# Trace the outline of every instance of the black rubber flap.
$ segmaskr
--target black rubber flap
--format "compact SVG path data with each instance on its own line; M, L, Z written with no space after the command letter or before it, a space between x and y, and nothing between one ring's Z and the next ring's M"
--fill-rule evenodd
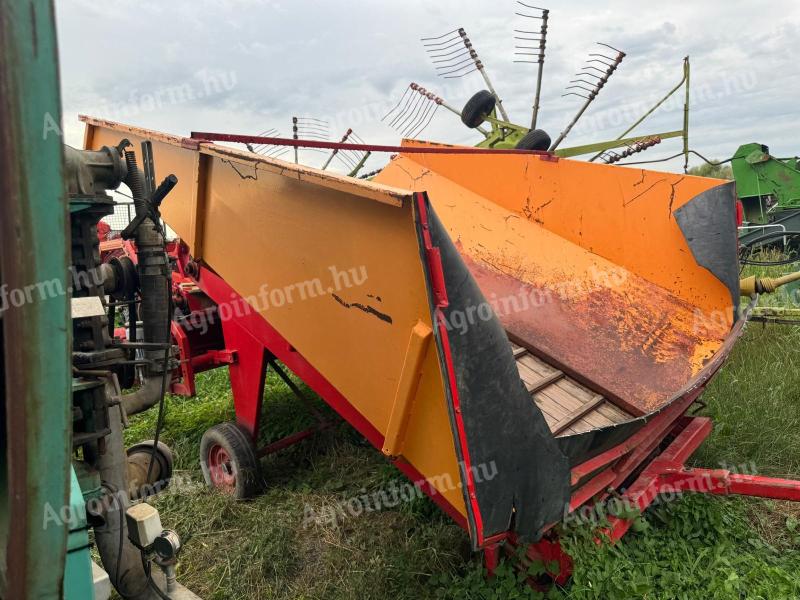
M726 285L730 292L734 314L734 320L738 319L740 299L735 184L731 182L713 188L698 195L678 209L674 211L675 218L697 263L707 269Z
M522 541L536 541L546 526L562 519L570 494L568 459L560 450L541 413L521 381L507 336L463 261L455 246L425 197L428 229L433 248L440 252L442 272L432 274L445 284L448 306L440 308L444 318L444 333L438 326L434 328L440 360L445 377L452 430L462 468L462 483L472 478L479 515L475 515L468 489L463 492L469 510L471 535L475 548L483 540L510 530L514 530ZM433 315L436 305L430 263L425 248L423 224L417 212L418 233L429 286L429 294ZM469 327L451 327L447 324L469 322ZM455 390L450 384L450 373L454 374ZM456 413L454 401L458 403L460 414Z

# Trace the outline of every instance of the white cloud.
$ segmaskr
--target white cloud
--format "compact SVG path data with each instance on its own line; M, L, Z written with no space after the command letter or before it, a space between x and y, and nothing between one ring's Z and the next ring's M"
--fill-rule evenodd
M410 81L416 81L460 108L472 93L485 86L477 73L460 80L437 79L418 39L465 26L514 122L528 123L535 81L535 65L513 64L512 29L531 25L515 16L516 3L458 0L389 2L361 0L272 2L260 0L141 2L65 0L57 4L65 125L69 144L81 144L77 113L90 113L133 104L137 109L117 119L182 135L194 129L254 133L274 127L288 134L292 115L326 116L331 122L331 136L338 138L349 125L369 143L397 143L398 134L378 120L397 101ZM768 144L776 155L798 153L795 131L800 94L796 41L800 32L800 6L789 0L777 0L757 6L747 1L646 3L630 0L600 3L585 0L550 4L550 26L540 125L555 137L580 106L580 99L560 95L597 40L625 49L629 54L568 141L571 145L616 137L628 125L610 118L620 108L644 107L680 80L681 57L691 54L693 94L691 146L707 156L728 157L740 143L757 141ZM203 89L197 73L232 73L236 84L215 93L196 93L180 102L163 102L153 110L142 98L188 84ZM451 114L441 109L423 137L456 143L475 143L480 139ZM643 131L679 129L682 111L669 110L658 113ZM656 158L678 152L679 142L665 142L641 157ZM307 155L313 165L322 162L321 155ZM378 164L386 157L374 157L370 164Z

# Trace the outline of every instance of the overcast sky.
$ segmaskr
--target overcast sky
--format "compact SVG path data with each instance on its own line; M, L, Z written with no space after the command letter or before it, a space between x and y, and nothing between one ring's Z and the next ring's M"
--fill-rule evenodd
M514 13L522 9L512 0L361 1L173 0L167 1L59 0L57 7L64 126L68 144L80 145L83 132L76 115L88 114L182 135L197 130L255 134L273 128L285 136L291 134L291 116L309 116L329 121L330 138L339 138L349 126L366 142L396 144L400 135L379 119L400 100L410 81L417 82L459 109L474 92L486 87L477 72L460 79L438 78L420 40L464 26L513 122L528 125L535 86L535 64L515 64L513 30L539 27ZM775 156L789 156L800 152L800 3L784 0L761 3L731 0L711 2L579 1L544 3L551 10L539 125L555 137L581 106L581 98L561 95L599 40L624 50L628 56L562 146L613 139L681 78L681 58L690 54L692 68L691 147L709 157L728 158L742 142L767 143ZM441 109L420 138L460 144L477 144L481 136L463 126L456 116ZM681 128L682 102L676 99L635 131L643 134ZM680 141L671 139L636 158L659 158L680 152ZM317 167L326 156L306 152L303 161ZM374 157L369 167L378 166L386 157ZM678 168L675 161L659 168Z

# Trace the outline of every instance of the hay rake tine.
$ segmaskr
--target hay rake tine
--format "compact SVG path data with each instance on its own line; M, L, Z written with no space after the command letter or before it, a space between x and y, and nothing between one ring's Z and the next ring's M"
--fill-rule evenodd
M430 46L437 45L437 42L428 43L424 43L424 42L432 40L436 40L444 38L460 31L458 28L446 33L439 36L429 37L425 37L421 38L421 40L425 46ZM443 43L445 42L440 42Z
M405 89L401 98L395 106L386 113L381 119L381 121L385 121L386 118L393 112L399 108L403 101L407 96L410 89L410 85Z
M420 105L424 103L424 96L418 95L414 100L412 105L407 113L403 119L397 123L397 127L396 128L400 131L404 131L408 123L415 118L418 111Z
M514 40L534 42L538 42L538 46L523 46L515 43L515 56L532 57L536 60L520 59L515 59L514 62L523 63L537 63L537 72L535 94L532 107L531 124L531 129L536 129L540 104L542 83L549 15L550 10L527 4L523 1L517 0L516 4L525 9L539 11L539 14L529 14L525 12L515 12L516 15L527 19L540 20L541 24L539 32L516 29L513 32L533 37L514 36ZM537 52L519 52L519 50L537 50Z
M413 139L420 135L424 130L432 121L440 105L434 102L429 104L429 109L427 117L423 118L417 128L410 133L407 137L409 137Z
M479 70L477 67L473 67L469 70L461 73L457 73L460 69L447 74L442 74L445 79L460 78L467 75ZM465 66L470 68L470 65Z
M411 134L419 128L420 124L424 123L426 119L431 112L437 105L433 102L429 101L432 99L427 98L428 101L425 102L424 107L418 117L413 123L409 125L403 133L403 137L413 137Z
M485 68L464 29L458 28L447 33L437 36L420 38L433 63L438 76L448 79L461 78L476 71L480 72L488 89L496 99L496 106L504 121L510 120L501 100L486 72ZM462 44L464 49L450 50ZM428 117L422 115L422 123ZM411 128L412 133L416 128Z
M389 124L389 126L396 129L398 121L410 110L415 100L412 87L415 84L411 84L408 89L412 89L412 93L408 97L403 106L397 113ZM387 116L391 113L387 113Z
M391 115L392 119L388 125L399 132L402 136L412 139L420 134L429 126L438 110L439 105L461 118L461 112L445 102L442 98L413 82L405 90L401 99L381 120L385 122ZM479 131L485 135L489 133L483 127L477 127ZM415 110L420 106L424 106L423 111Z
M597 42L598 44L616 51L617 53L616 57L612 58L599 53L590 53L588 62L599 62L608 67L602 76L592 85L592 83L580 80L573 80L569 82L576 85L567 86L566 89L580 90L589 94L585 96L577 92L567 92L561 96L575 95L584 98L585 101L577 113L555 141L550 147L549 151L554 151L565 138L594 100L625 57L625 53L605 43ZM589 90L578 83L578 82L593 86ZM596 57L601 57L611 61L610 65Z
M436 52L441 52L449 49L454 47L458 47L457 50L447 53L439 55L433 54L433 50L429 53L431 57L437 57L437 58L450 55L459 52L463 52L463 48L461 48L462 42L459 38L458 40L449 45L439 49L436 49Z

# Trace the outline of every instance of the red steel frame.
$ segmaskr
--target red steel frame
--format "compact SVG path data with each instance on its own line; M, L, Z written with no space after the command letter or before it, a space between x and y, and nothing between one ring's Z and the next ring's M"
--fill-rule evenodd
M266 366L273 359L277 359L303 381L374 446L379 449L383 446L383 435L353 407L341 393L317 371L310 363L231 287L213 271L192 261L184 244L179 244L173 255L178 273L193 282L212 300L218 303L218 319L222 326L225 347L213 352L226 352L232 358L228 365L237 423L248 431L255 442L259 430ZM400 457L393 462L407 477L463 528L467 528L466 520L414 467ZM279 440L258 451L260 455L279 450L305 439L326 425L322 424ZM190 363L213 368L213 360L201 354L192 358ZM225 304L230 310L219 310Z
M614 498L628 509L643 512L659 495L687 493L732 494L800 501L800 481L740 474L721 469L689 468L685 462L713 430L711 420L705 417L690 417L685 414L703 390L700 384L648 421L640 430L620 444L574 467L571 472L573 493L564 515L573 513L584 506ZM174 288L179 296L182 290L196 286L213 301L218 302L216 310L205 310L207 319L217 319L224 337L198 352L186 331L173 322L173 334L181 353L181 380L173 382L171 391L193 396L195 373L228 365L237 422L249 432L254 442L258 436L266 370L270 361L277 359L293 372L379 450L383 444L383 435L370 423L256 311L221 278L207 267L192 262L185 244L178 242L169 253L175 259ZM563 586L568 580L573 568L572 559L563 551L551 527L539 542L528 544L518 566L523 568L537 561L545 565L559 565L556 571L548 573L550 581ZM393 463L464 529L468 530L468 521L411 465L399 457ZM487 570L491 575L499 562L502 550L509 555L522 545L512 532L481 541ZM306 439L327 425L323 423L272 443L258 451L259 455L275 452ZM618 541L632 525L633 519L612 516L599 536L613 542ZM436 285L435 296L439 306L447 304L446 296ZM429 252L427 257L436 283L436 255ZM219 309L220 304L235 305L238 310L226 310L227 318ZM542 582L530 580L537 587ZM129 247L128 256L135 256Z

